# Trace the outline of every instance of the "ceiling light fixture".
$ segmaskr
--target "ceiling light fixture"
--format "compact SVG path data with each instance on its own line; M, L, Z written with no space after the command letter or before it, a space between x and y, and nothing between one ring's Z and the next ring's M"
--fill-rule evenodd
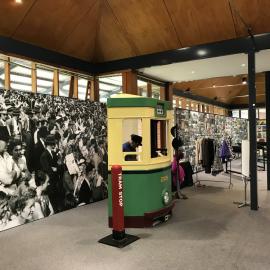
M192 74L196 73L194 72L196 71L191 71Z
M15 0L15 3L20 4L22 4L22 0Z
M247 65L243 63L242 65L241 63L241 67L245 67Z
M242 80L242 84L245 85L247 84L247 81L246 77L243 77Z
M213 84L213 88L217 87L215 86L217 85Z
M200 50L198 50L197 53L199 56L203 56L207 54L207 51L202 49Z

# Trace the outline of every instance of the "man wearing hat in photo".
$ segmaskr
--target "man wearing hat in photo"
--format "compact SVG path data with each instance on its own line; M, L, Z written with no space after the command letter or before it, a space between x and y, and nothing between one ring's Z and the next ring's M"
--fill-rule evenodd
M51 134L46 137L45 142L46 148L42 154L40 158L41 171L42 171L48 175L49 177L48 195L53 208L56 213L60 211L61 211L61 206L60 204L62 196L60 185L60 181L58 171L57 157L55 152L54 151L56 145L55 136Z
M15 107L12 107L8 110L9 114L10 112L11 118L6 121L7 126L12 137L13 136L18 136L21 132L19 124L20 109Z
M136 152L136 148L142 145L142 137L138 135L134 134L131 134L131 140L123 144L122 148L123 152ZM137 159L137 155L126 155L125 157L125 161L136 161Z
M6 123L7 118L8 120L7 110L3 108L1 108L0 111L0 126L4 126L8 125Z
M48 127L44 126L39 129L37 134L38 140L34 147L34 157L35 157L34 161L35 165L34 164L34 169L37 170L41 169L40 160L40 158L46 147L45 143L45 139L49 133L47 128Z
M8 141L9 141L9 136L10 138L7 128L8 127L0 126L0 188L3 192L8 193L7 189L9 185L10 186L15 178L16 173L12 168L12 157L8 154L6 150Z

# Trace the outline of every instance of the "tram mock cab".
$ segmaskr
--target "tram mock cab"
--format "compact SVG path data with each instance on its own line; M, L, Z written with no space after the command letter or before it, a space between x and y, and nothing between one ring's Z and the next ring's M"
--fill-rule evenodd
M171 185L171 159L172 155L170 130L172 125L173 113L170 102L128 94L118 94L108 99L107 103L108 113L108 149L109 183L109 195L108 199L109 209L109 226L112 227L112 205L111 176L110 172L113 165L122 165L123 187L124 211L124 222L126 228L133 227L150 227L161 221L165 221L171 215L174 204L172 200ZM135 152L123 152L122 145L131 139L131 134L135 134L142 137L142 146L137 147ZM133 156L132 160L126 160L126 155Z

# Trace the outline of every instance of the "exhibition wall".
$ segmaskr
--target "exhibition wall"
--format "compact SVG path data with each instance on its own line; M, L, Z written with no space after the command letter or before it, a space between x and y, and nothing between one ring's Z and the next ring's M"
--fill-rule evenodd
M103 199L107 197L107 139L106 106L102 103L38 94L15 91L8 91L0 90L0 231L7 229L58 213L62 211Z

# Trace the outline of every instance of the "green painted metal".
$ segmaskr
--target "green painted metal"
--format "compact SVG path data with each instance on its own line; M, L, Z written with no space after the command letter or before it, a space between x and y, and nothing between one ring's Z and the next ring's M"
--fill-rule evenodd
M124 202L124 212L125 216L144 216L144 213L149 212L157 211L165 207L162 196L165 190L169 192L170 202L172 197L171 190L171 172L170 168L167 168L162 171L154 172L152 173L138 174L137 175L135 171L134 174L127 174L123 173ZM111 175L109 174L108 184L109 192L108 202L109 216L112 216L112 204Z
M164 110L166 111L172 109L172 103L168 101L165 101L152 98L142 97L135 98L137 97L133 98L109 98L107 101L107 106L108 108L121 107L149 107L156 108L158 104L164 104Z

